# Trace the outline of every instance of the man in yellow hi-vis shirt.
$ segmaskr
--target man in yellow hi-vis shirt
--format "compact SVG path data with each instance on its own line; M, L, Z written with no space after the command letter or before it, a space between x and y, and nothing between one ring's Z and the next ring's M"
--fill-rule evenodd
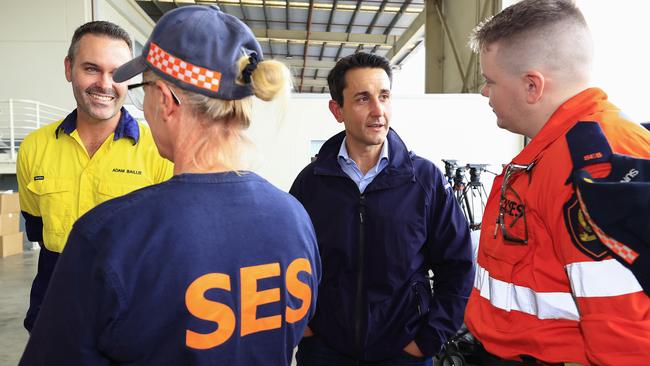
M17 164L17 172L21 209L26 221L26 233L30 241L38 241L41 246L37 273L32 286L29 309L24 322L25 329L31 331L57 260L65 245L69 233L75 221L90 209L105 201L143 187L165 181L172 175L173 165L160 156L147 126L138 122L122 107L127 91L127 84L113 82L112 75L116 68L131 59L132 48L130 36L117 25L102 21L85 23L75 31L65 62L65 78L71 83L77 107L64 119L43 127L27 136L20 147Z

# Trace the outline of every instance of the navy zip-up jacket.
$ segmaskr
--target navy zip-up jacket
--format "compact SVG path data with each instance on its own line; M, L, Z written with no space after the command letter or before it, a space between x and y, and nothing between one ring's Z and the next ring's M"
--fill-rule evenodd
M474 274L468 225L442 173L429 161L409 152L400 137L391 128L387 137L390 155L389 164L361 194L357 186L340 168L336 157L346 132L341 132L327 141L319 151L317 160L308 165L297 177L290 191L305 207L314 224L323 267L316 313L310 324L311 330L332 348L362 360L378 360L396 357L408 343L414 340L426 357L436 354L449 336L453 335L462 324L465 305L471 290ZM429 270L433 270L433 295L427 274Z

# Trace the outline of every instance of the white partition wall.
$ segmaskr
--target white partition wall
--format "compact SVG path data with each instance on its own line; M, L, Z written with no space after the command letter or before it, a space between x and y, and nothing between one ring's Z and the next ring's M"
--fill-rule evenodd
M117 24L124 28L131 36L134 42L144 45L155 24L146 14L134 1L122 0L94 0L94 15L96 20L106 20Z
M72 110L76 106L71 89L65 78L64 71L64 60L73 34L76 28L93 19L111 21L125 28L138 43L144 44L154 24L134 2L126 0L42 0L16 1L2 0L0 6L0 83L0 100L17 99L32 100Z
M74 30L92 15L88 2L81 0L63 0L59 1L43 0L34 1L2 1L0 13L0 85L0 100L12 98L34 100L57 106L68 108L74 105L71 91L67 85L64 73L64 59Z
M494 116L485 98L475 94L436 94L408 97L393 97L393 115L391 124L404 140L408 147L419 155L431 160L442 169L441 159L457 159L464 163L483 163L497 165L492 170L497 170L499 164L506 163L520 151L522 146L522 137L497 128ZM254 116L249 135L257 147L255 155L257 159L255 170L280 188L288 190L294 178L309 161L311 156L311 141L325 140L343 129L342 124L338 124L328 110L328 96L296 95L290 100L283 122L276 121L277 114L274 104L256 101L254 105ZM489 185L493 176L487 175L484 184Z

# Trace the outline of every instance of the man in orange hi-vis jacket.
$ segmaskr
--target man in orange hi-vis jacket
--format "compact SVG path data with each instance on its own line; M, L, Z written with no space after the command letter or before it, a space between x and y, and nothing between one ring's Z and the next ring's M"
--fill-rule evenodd
M483 219L475 284L467 307L465 320L469 329L484 346L488 354L486 365L514 365L518 364L647 365L650 359L650 299L642 286L647 280L643 273L628 269L607 240L601 240L576 194L571 179L575 163L579 161L594 178L604 178L614 172L614 162L609 163L601 150L573 157L571 152L584 146L567 137L569 131L580 137L582 129L574 129L579 121L592 122L588 126L599 132L614 154L650 159L650 133L638 124L628 121L599 88L588 88L593 47L590 32L580 11L571 0L524 0L507 8L475 29L471 44L480 57L485 84L481 92L487 98L497 117L497 126L531 138L530 143L508 164L494 182ZM626 182L638 175L631 171L619 181ZM624 200L621 196L609 196L601 200Z

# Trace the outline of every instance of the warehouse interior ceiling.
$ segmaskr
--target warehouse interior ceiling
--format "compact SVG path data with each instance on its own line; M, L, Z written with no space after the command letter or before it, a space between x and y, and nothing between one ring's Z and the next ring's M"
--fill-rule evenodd
M295 91L303 93L324 93L328 91L326 79L328 72L340 58L359 51L379 54L389 59L394 68L399 68L413 51L423 43L425 18L424 0L366 0L362 1L334 0L329 1L319 0L280 1L274 0L216 0L212 1L196 0L134 0L155 23L167 11L183 6L195 4L219 6L221 10L240 19L250 27L261 45L266 59L272 58L285 63L290 69L293 76Z

